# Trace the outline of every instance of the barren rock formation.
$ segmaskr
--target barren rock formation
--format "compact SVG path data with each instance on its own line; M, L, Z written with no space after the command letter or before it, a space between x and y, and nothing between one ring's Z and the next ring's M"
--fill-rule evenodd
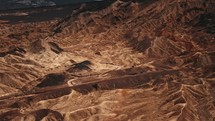
M125 121L129 120L136 121L211 121L215 120L215 41L215 0L209 0L106 0L86 4L71 6L44 8L28 10L8 11L0 12L0 119L4 121L13 120L30 120L79 121L83 120L92 121ZM12 18L20 18L15 20Z

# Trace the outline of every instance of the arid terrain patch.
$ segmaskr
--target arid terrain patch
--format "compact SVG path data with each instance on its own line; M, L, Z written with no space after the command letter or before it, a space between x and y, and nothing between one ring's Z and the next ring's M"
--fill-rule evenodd
M106 0L82 4L29 9L0 11L0 121L18 121L22 120L27 121L75 121L215 121L215 115L215 4L215 0Z

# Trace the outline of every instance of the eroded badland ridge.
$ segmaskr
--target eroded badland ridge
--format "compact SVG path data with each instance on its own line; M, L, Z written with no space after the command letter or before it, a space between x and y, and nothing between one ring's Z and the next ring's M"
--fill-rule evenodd
M4 121L14 120L15 121L21 120L32 121L47 120L59 121L63 120L68 121L125 121L129 120L136 121L211 121L215 120L215 25L215 0L123 0L107 0L100 2L96 2L71 6L66 6L21 10L14 12L13 10L0 12L0 119Z

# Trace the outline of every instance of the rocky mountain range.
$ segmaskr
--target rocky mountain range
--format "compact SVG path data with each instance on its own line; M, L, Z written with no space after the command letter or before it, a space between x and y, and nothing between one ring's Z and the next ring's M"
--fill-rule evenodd
M2 11L0 13L0 119L4 121L17 121L21 120L28 121L123 121L215 121L215 22L215 0L105 0L67 6L59 6L48 8L42 8Z
M16 9L30 8L35 7L42 7L49 6L64 5L77 3L90 2L95 0L0 0L0 10Z

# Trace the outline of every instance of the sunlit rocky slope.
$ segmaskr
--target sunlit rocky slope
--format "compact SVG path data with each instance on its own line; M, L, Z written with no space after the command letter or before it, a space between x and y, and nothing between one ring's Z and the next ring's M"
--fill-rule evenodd
M215 22L215 0L209 0L107 0L105 1L71 6L59 7L41 8L29 10L11 11L6 11L0 12L0 119L4 121L14 120L15 121L23 120L28 121L85 121L215 121Z

